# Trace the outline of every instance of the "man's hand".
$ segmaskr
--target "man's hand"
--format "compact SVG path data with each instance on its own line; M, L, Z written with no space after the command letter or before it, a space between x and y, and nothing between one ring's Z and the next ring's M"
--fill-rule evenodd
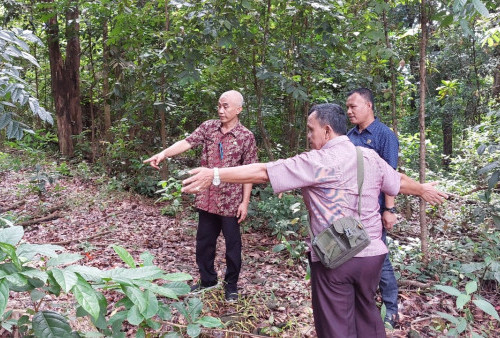
M385 229L389 231L393 229L393 227L395 224L397 219L397 215L387 210L383 212L382 217L382 222L385 228Z
M208 188L212 183L214 174L212 169L201 167L189 171L190 177L182 181L184 187L180 190L185 193L192 193L196 194Z
M151 167L152 167L159 170L160 169L159 166L160 162L164 160L164 158L162 155L162 153L159 153L155 155L146 160L143 161L144 164L149 163Z
M238 223L239 223L243 222L246 218L248 213L248 203L242 202L239 206L237 212Z
M439 182L431 182L429 183L423 183L422 186L424 190L420 197L424 199L424 200L432 205L439 204L443 202L443 199L447 199L448 195L445 193L438 190L434 187Z

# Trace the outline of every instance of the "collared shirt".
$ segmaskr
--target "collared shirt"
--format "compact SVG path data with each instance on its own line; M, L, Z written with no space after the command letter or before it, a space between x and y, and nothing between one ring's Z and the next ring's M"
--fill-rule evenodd
M240 122L228 132L224 134L221 129L223 123L219 120L208 120L201 124L186 140L192 147L203 145L200 164L203 167L213 168L230 167L253 163L257 161L257 149L255 139L253 133L243 126ZM226 183L222 182L219 186L212 185L205 191L196 195L195 206L200 209L217 215L234 217L243 198L243 184Z
M384 124L376 117L372 123L360 133L358 125L352 129L346 134L354 145L363 147L375 150L381 158L382 158L391 166L396 170L398 162L399 142L396 136L392 130ZM379 203L382 209L385 205L385 197L382 192L379 197Z
M317 234L336 220L348 216L358 217L357 157L355 147L349 140L347 136L339 136L327 142L320 150L312 150L285 160L272 161L266 165L269 178L273 189L275 193L301 188L305 204L308 210L311 229L313 234ZM373 151L362 147L364 162L364 181L362 189L361 218L367 232L371 239L371 244L355 257L375 256L387 253L387 248L381 239L382 227L377 197L381 191L395 196L399 191L400 185L400 175ZM319 261L315 254L311 249L312 261Z

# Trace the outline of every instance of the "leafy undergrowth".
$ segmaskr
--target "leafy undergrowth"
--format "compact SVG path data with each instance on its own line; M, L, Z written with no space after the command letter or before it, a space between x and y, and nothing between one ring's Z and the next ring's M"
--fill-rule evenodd
M22 169L17 171L0 171L0 208L19 203L18 207L2 214L19 224L46 213L52 208L58 208L54 218L24 227L26 232L24 240L31 243L51 243L64 246L69 252L85 255L85 265L106 269L125 266L111 246L119 245L127 249L136 260L143 251L149 251L155 258L154 263L168 273L181 272L188 273L196 278L195 246L196 221L194 212L187 206L181 217L162 216L160 210L164 204L133 194L117 191L108 183L94 179L65 176L48 186L46 193L41 193L30 184L29 179L32 173ZM213 337L256 335L270 335L284 337L315 337L310 296L310 286L306 278L306 266L301 262L291 260L285 252L273 252L272 248L280 242L263 231L250 230L243 234L243 267L239 283L241 298L237 303L225 303L222 288L210 290L202 295L205 315L216 316L228 325L224 330L205 330L203 335ZM427 283L438 284L443 281L442 270L436 269L436 276L429 276L428 272L420 273L417 255L411 256L413 239L419 232L410 223L394 232L393 236L396 240L392 247L398 247L408 254L395 256L395 267L404 282L400 289L400 323L393 329L387 329L388 336L405 337L411 332L423 336L442 336L446 330L447 322L437 315L437 310L459 317L454 298L441 292L421 286ZM45 303L46 309L58 311L67 315L73 328L83 332L91 330L90 324L74 317L74 299L54 299ZM476 308L472 308L471 330L493 333L499 330L498 321ZM489 281L481 284L481 295L499 310L500 299L497 282ZM222 280L224 272L224 241L219 238L216 266ZM28 307L31 298L27 296L9 300L9 307L20 311ZM437 244L431 256L440 264L444 264L442 248ZM130 325L126 328L130 336L134 334L136 328Z

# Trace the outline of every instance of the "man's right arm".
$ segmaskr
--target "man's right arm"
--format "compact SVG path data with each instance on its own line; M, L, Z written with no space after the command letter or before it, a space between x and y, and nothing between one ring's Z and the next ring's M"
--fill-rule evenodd
M184 139L175 143L169 147L158 153L148 159L143 161L143 163L148 163L154 168L159 169L159 163L169 157L172 157L179 154L191 149L192 145Z

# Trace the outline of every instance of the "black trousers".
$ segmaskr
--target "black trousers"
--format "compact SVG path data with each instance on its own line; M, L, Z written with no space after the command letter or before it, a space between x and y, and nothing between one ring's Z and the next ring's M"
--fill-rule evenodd
M199 270L202 285L207 286L214 285L217 281L217 274L214 267L217 239L221 231L225 239L226 251L226 267L225 280L227 287L236 290L237 283L242 264L241 255L242 244L239 224L236 217L230 217L222 216L199 210L199 220L196 241L196 260Z

